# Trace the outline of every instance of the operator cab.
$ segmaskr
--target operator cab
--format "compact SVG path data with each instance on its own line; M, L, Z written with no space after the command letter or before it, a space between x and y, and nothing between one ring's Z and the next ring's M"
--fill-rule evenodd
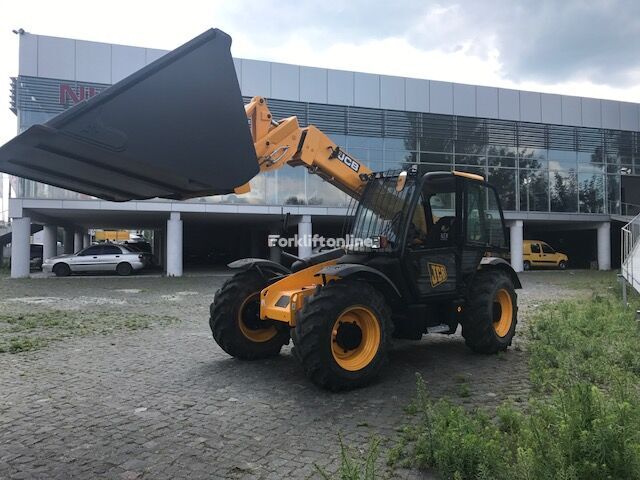
M357 262L365 263L382 271L391 279L408 279L410 283L403 291L410 291L415 301L423 301L435 295L446 297L458 296L464 283L458 280L474 273L482 257L488 255L506 257L508 244L502 211L496 191L481 176L462 172L432 172L421 174L417 171L378 173L371 176L355 212L345 257L337 263ZM355 261L354 256L362 257ZM368 254L368 259L361 258Z

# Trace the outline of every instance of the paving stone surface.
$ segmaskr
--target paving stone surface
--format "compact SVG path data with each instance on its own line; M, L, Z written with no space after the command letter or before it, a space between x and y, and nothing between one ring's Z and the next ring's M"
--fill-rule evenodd
M212 340L208 326L208 306L225 275L175 279L143 277L135 278L76 277L65 279L0 280L0 313L51 309L78 309L90 316L106 311L164 314L180 318L180 323L137 331L69 338L36 351L14 354L0 354L0 478L71 478L148 479L202 478L245 479L316 478L314 463L334 472L338 466L338 434L349 445L364 448L373 434L390 440L405 420L403 409L415 393L415 374L423 375L431 395L467 404L492 407L507 398L525 399L528 391L526 353L519 345L500 356L481 356L468 351L459 333L451 336L431 335L418 342L402 341L394 345L388 366L377 383L365 389L339 394L326 393L309 384L287 346L278 358L247 363L228 357ZM548 299L580 294L556 281L562 273L531 272L522 276L525 289L520 292L520 329L536 305ZM398 471L385 473L398 478L423 478L417 472ZM468 386L461 395L460 382Z

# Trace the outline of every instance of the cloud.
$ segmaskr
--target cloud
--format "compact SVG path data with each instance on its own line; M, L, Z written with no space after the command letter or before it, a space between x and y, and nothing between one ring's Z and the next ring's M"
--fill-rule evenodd
M408 55L417 52L455 54L491 61L497 57L501 77L515 82L534 81L547 83L581 82L618 87L626 87L640 83L640 2L636 0L558 0L513 2L509 0L462 0L450 4L428 1L397 0L393 2L356 0L344 3L323 1L265 0L258 2L241 0L222 5L219 15L250 43L269 49L290 45L296 41L315 52L330 51L337 45L370 45L387 40L404 41L411 49L397 52L408 64L417 60ZM293 63L310 63L303 57Z

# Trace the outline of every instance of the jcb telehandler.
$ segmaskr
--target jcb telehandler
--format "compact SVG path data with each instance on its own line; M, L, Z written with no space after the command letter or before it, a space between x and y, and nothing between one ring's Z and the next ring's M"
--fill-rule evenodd
M157 197L177 199L250 190L247 182L258 173L289 166L303 166L356 199L346 247L299 259L289 268L269 260L252 258L232 262L229 266L239 271L218 291L211 307L210 325L215 341L229 354L240 359L257 359L275 355L292 339L295 353L311 381L332 391L364 386L375 378L386 361L391 337L417 339L428 333L453 334L460 324L468 347L480 353L497 353L511 345L517 321L517 288L521 288L517 275L504 258L509 244L498 194L481 176L462 172L423 172L415 168L392 172L372 172L313 126L301 127L296 117L274 120L263 97L255 97L244 108L230 52L230 36L212 29L99 94L42 125L33 126L0 149L0 169L13 174L115 201Z

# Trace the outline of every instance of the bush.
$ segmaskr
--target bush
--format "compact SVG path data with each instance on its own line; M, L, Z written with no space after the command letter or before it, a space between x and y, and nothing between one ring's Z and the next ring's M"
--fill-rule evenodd
M330 480L333 478L341 480L374 480L377 476L376 463L379 457L379 450L380 440L374 437L370 441L367 450L364 454L356 454L344 444L341 437L339 437L340 447L340 466L337 474L333 477L318 465L314 465L318 474L325 480Z

